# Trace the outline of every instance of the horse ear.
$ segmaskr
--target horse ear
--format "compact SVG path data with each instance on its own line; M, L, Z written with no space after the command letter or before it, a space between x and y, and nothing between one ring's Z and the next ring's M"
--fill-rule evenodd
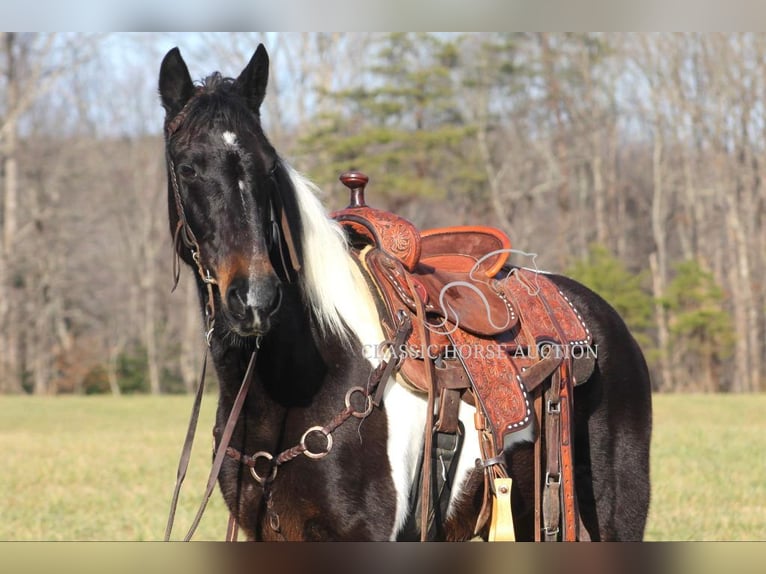
M162 104L165 110L167 118L172 118L182 109L194 93L194 85L185 62L182 57L179 49L175 47L168 52L163 59L160 69L159 80L159 90Z
M269 67L269 58L266 50L263 44L259 44L253 56L248 64L237 79L236 84L243 95L247 98L252 110L257 113L264 98L268 81Z

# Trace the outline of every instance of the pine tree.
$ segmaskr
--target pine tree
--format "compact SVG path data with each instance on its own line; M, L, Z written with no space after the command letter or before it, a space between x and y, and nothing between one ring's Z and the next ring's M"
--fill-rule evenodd
M425 33L395 33L383 37L368 68L360 72L361 84L355 88L324 94L342 103L336 107L342 111L320 117L314 129L300 141L300 153L313 161L312 176L323 186L336 185L338 174L349 169L360 169L370 175L376 199L371 199L370 204L381 206L381 202L401 203L413 198L438 198L472 184L475 174L467 173L462 156L463 143L473 129L464 122L455 98L455 73L459 57L459 38Z
M667 293L662 302L671 314L669 325L671 336L672 356L680 375L675 378L684 382L684 388L695 390L717 391L730 389L730 381L720 380L719 368L722 361L732 355L735 338L734 330L730 314L725 309L725 295L711 273L705 270L697 261L689 260L676 265L675 276L668 285Z
M650 334L653 323L653 300L644 286L646 278L644 273L634 274L602 244L591 244L587 258L577 262L569 268L566 274L590 288L612 305L621 316L651 362L654 355L654 345Z

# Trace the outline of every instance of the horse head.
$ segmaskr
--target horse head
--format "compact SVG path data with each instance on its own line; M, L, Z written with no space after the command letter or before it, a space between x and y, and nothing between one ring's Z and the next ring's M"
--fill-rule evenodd
M295 280L300 266L300 217L293 194L284 188L290 186L278 156L262 130L259 111L266 91L269 68L268 54L260 44L249 62L237 79L223 77L217 72L195 86L179 50L175 48L168 52L161 65L159 80L160 97L165 111L165 135L168 175L169 218L178 256L200 272L199 281L217 286L209 291L209 297L218 300L230 331L242 337L262 336L272 327L283 296L284 283ZM208 301L210 308L215 309L214 302Z

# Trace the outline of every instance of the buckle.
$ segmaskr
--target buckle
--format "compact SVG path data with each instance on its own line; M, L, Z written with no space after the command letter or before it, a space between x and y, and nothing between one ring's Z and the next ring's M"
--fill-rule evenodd
M561 485L561 473L553 474L546 472L545 479L545 486L557 485Z

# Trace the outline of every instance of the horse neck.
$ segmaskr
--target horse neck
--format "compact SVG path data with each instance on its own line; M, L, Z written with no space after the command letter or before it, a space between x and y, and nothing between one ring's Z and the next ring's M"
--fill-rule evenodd
M256 367L256 374L266 393L279 404L287 408L307 405L321 386L327 369L320 344L327 344L318 334L313 320L303 303L298 286L284 287L285 293L278 321L270 333L262 340Z
M269 420L273 423L284 417L288 409L310 405L316 395L322 388L327 370L328 351L341 344L332 337L319 337L313 320L302 301L299 286L284 286L283 298L278 320L272 329L261 341L257 353L254 380L249 392L244 411L246 416L258 420ZM237 340L223 333L214 334L212 345L213 355L220 386L220 400L222 409L228 413L242 383L251 355L256 349L254 340ZM346 391L337 390L338 394Z

